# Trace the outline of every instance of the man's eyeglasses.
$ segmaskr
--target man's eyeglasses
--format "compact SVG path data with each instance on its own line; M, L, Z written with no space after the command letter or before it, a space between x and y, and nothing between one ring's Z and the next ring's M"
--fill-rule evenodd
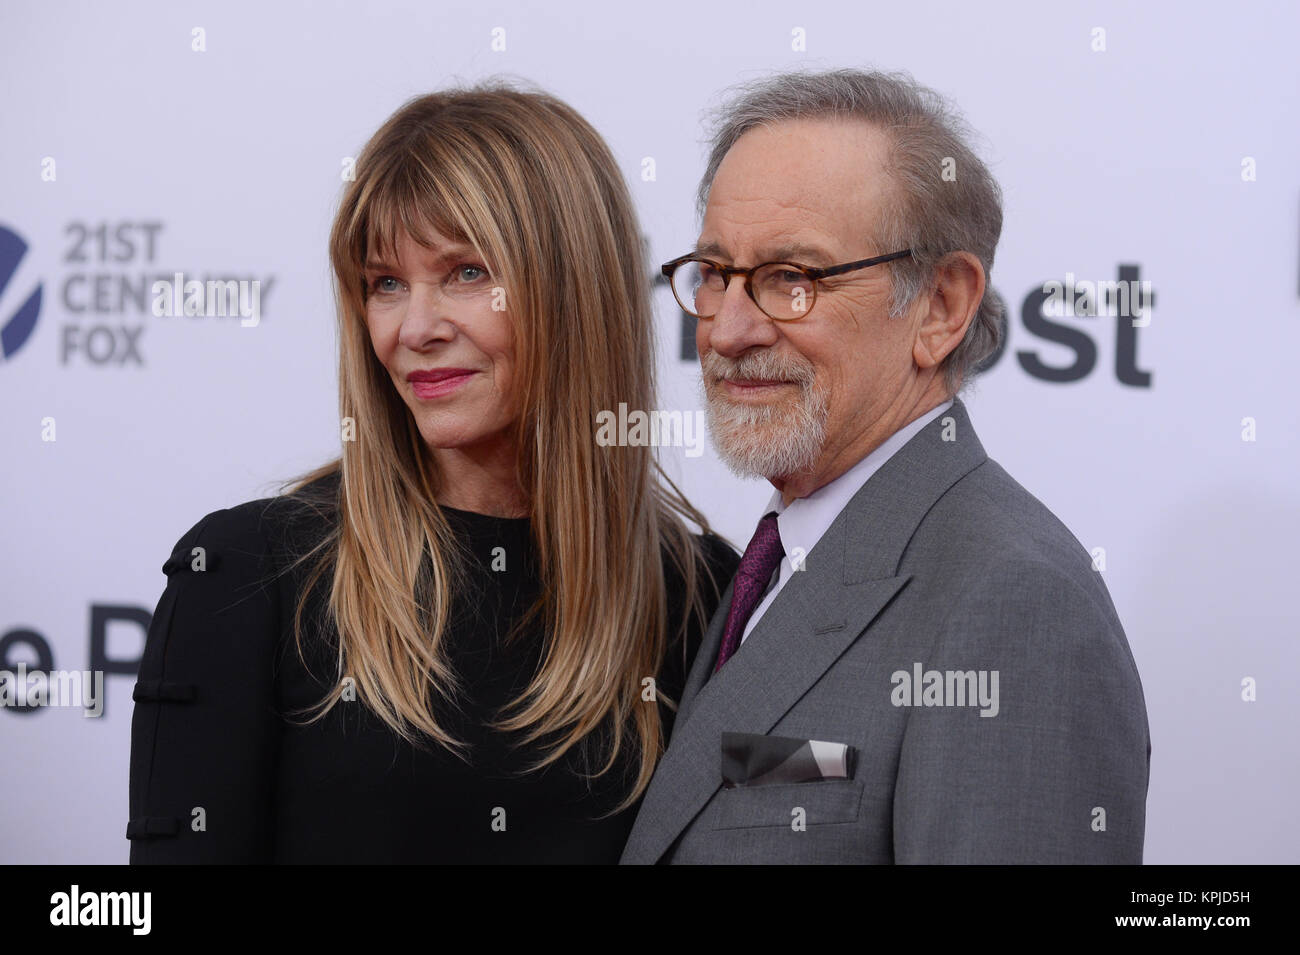
M815 303L817 280L887 262L911 255L911 249L824 268L808 267L790 263L764 263L748 269L726 266L695 254L684 255L663 265L662 272L669 279L674 295L682 309L698 318L707 319L717 314L732 276L743 275L746 290L759 309L776 321L790 321L804 317Z

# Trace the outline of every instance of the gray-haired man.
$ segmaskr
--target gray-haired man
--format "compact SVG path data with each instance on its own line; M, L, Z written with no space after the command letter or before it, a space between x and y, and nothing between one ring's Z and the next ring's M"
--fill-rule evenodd
M722 458L739 474L765 476L776 489L707 635L688 681L671 744L648 791L623 856L623 862L1139 863L1142 855L1150 745L1142 687L1122 626L1087 552L1055 516L984 453L958 392L999 343L999 304L986 285L1001 227L1001 192L940 99L905 76L845 71L780 76L749 88L724 110L701 189L702 227L696 251L664 266L682 308L695 314L711 431Z

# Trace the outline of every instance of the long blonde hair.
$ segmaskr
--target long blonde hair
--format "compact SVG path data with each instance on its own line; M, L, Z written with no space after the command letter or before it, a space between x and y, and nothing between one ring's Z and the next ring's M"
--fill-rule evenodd
M518 476L530 499L531 532L540 558L541 597L526 619L542 619L546 642L536 677L495 724L502 731L522 731L521 744L543 740L539 769L604 727L596 776L611 770L624 746L640 761L635 783L619 809L631 804L647 786L664 743L658 706L643 699L643 680L658 675L673 632L683 636L692 618L703 628L706 604L719 590L686 519L708 532L708 525L660 469L652 447L600 447L594 439L596 414L619 405L649 410L655 395L655 333L641 237L628 189L606 144L581 115L551 96L498 83L419 96L405 104L378 130L360 154L329 236L339 320L340 416L355 423L355 440L344 440L341 457L295 480L292 491L341 471L338 527L303 559L317 558L293 619L300 654L302 612L316 580L333 568L328 610L338 634L338 684L314 709L318 720L338 701L350 676L358 698L403 738L416 743L420 733L461 756L465 749L435 718L434 695L454 704L459 684L443 649L458 567L457 543L437 503L438 472L408 410L372 348L366 325L363 267L369 253L391 252L403 232L423 243L429 227L472 244L497 268L515 337ZM681 619L669 621L663 560L670 560L683 587Z

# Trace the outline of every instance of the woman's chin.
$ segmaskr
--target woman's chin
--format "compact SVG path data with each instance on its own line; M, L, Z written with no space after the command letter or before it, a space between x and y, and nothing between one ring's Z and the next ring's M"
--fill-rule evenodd
M500 432L489 432L470 427L460 428L442 427L421 429L421 434L427 447L433 451L461 451L485 448L504 439Z

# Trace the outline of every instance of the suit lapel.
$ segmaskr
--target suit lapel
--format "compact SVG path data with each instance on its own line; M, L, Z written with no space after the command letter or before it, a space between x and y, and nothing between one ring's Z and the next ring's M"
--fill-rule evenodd
M675 725L679 727L685 722L695 698L711 674L719 652L723 633L734 590L734 577L723 594L699 647L684 688Z
M721 671L711 676L733 590L730 586L712 620L687 681L672 740L647 792L621 860L630 863L655 863L721 786L720 743L722 731L767 733L868 627L911 576L897 574L902 555L919 521L948 488L986 458L959 398L948 412L926 426L887 461L857 493L806 557L805 570L793 575L740 648ZM945 419L951 419L952 440L946 439Z
M626 863L654 863L720 787L720 739L723 731L767 733L841 655L908 579L904 576L864 582L845 588L805 572L795 574L727 665L700 685L679 717L671 743L648 790L623 857ZM703 646L692 673L692 684L697 684L712 670L719 640L713 639L713 653L706 659ZM816 547L806 560L813 563Z

